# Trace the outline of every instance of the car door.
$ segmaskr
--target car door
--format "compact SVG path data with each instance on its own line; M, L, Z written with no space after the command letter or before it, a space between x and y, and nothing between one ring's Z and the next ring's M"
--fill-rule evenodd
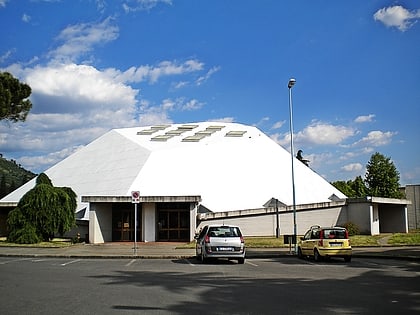
M310 230L306 232L301 242L301 246L302 254L307 255L311 255L313 246L311 240L312 231Z
M207 235L208 226L205 226L200 232L196 239L196 255L201 255L204 249L204 240L206 233Z

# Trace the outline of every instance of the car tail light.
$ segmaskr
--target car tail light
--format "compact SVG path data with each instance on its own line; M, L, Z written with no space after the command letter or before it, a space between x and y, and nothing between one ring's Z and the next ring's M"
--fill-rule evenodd
M243 236L240 236L241 245L242 244L244 244L244 240Z
M206 235L204 241L206 243L210 243L210 239L208 235Z
M318 245L322 247L323 246L324 246L323 244L324 232L322 229L320 232L320 240L318 241Z

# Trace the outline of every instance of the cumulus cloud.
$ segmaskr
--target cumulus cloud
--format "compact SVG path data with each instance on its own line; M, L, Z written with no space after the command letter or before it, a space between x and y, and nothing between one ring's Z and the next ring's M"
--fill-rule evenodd
M349 163L351 164L344 165L341 169L347 172L357 172L362 170L363 166L361 163Z
M294 134L294 143L299 146L312 145L321 145L325 146L332 145L336 145L340 144L347 139L355 134L356 132L353 128L345 126L334 125L317 121L313 121L310 125L306 127L301 131ZM272 135L271 134L271 138L283 146L288 146L290 142L290 132L282 135L277 133Z
M319 145L336 145L342 142L356 133L352 128L345 126L334 125L317 121L315 121L308 126L304 129L296 134L295 139L296 142L307 143ZM288 137L290 138L290 134Z
M115 80L105 72L100 71L92 66L72 64L60 64L62 65L39 66L32 69L26 69L25 81L32 87L34 100L37 106L33 110L44 112L72 112L89 111L89 109L115 109L124 104L126 106L134 106L138 91L127 85ZM61 102L57 101L61 98Z
M371 122L374 118L375 116L374 114L371 114L363 116L358 116L354 121L354 122L359 123Z
M395 134L395 133L388 131L389 132L375 131L370 131L367 136L358 141L353 145L358 146L370 146L374 147L383 146L388 144L391 142L392 138Z
M392 6L390 7L385 7L376 11L373 17L375 21L379 21L388 27L395 27L403 32L410 28L420 17L420 10L414 10L410 11L402 6Z

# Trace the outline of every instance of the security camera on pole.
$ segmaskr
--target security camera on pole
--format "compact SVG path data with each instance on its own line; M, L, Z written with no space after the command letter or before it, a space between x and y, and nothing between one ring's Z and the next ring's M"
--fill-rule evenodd
M133 251L134 249L134 255L137 255L137 207L140 202L140 192L138 191L133 191L131 192L132 200L132 204L133 202L135 207L134 212L134 235L134 246Z

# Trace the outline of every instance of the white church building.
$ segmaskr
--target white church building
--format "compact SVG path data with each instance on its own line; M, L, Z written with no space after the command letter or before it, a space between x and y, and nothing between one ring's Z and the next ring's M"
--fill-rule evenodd
M255 127L236 123L201 122L188 124L174 124L116 129L110 131L45 171L54 186L72 187L78 197L77 215L81 230L86 221L86 231L80 230L90 243L97 243L134 240L134 226L135 206L132 202L132 192L140 192L137 208L137 240L146 242L153 241L191 241L200 225L210 222L239 224L246 236L270 236L278 234L293 234L291 157L289 152ZM365 232L375 234L387 230L402 232L407 231L406 208L403 201L392 200L393 207L385 206L391 201L381 199L359 200L353 204L358 210L350 211L347 197L306 165L294 159L295 194L298 234L303 234L310 225L337 225L350 221L360 224ZM0 207L15 207L21 197L35 185L35 178L0 200ZM390 223L379 225L379 219Z

